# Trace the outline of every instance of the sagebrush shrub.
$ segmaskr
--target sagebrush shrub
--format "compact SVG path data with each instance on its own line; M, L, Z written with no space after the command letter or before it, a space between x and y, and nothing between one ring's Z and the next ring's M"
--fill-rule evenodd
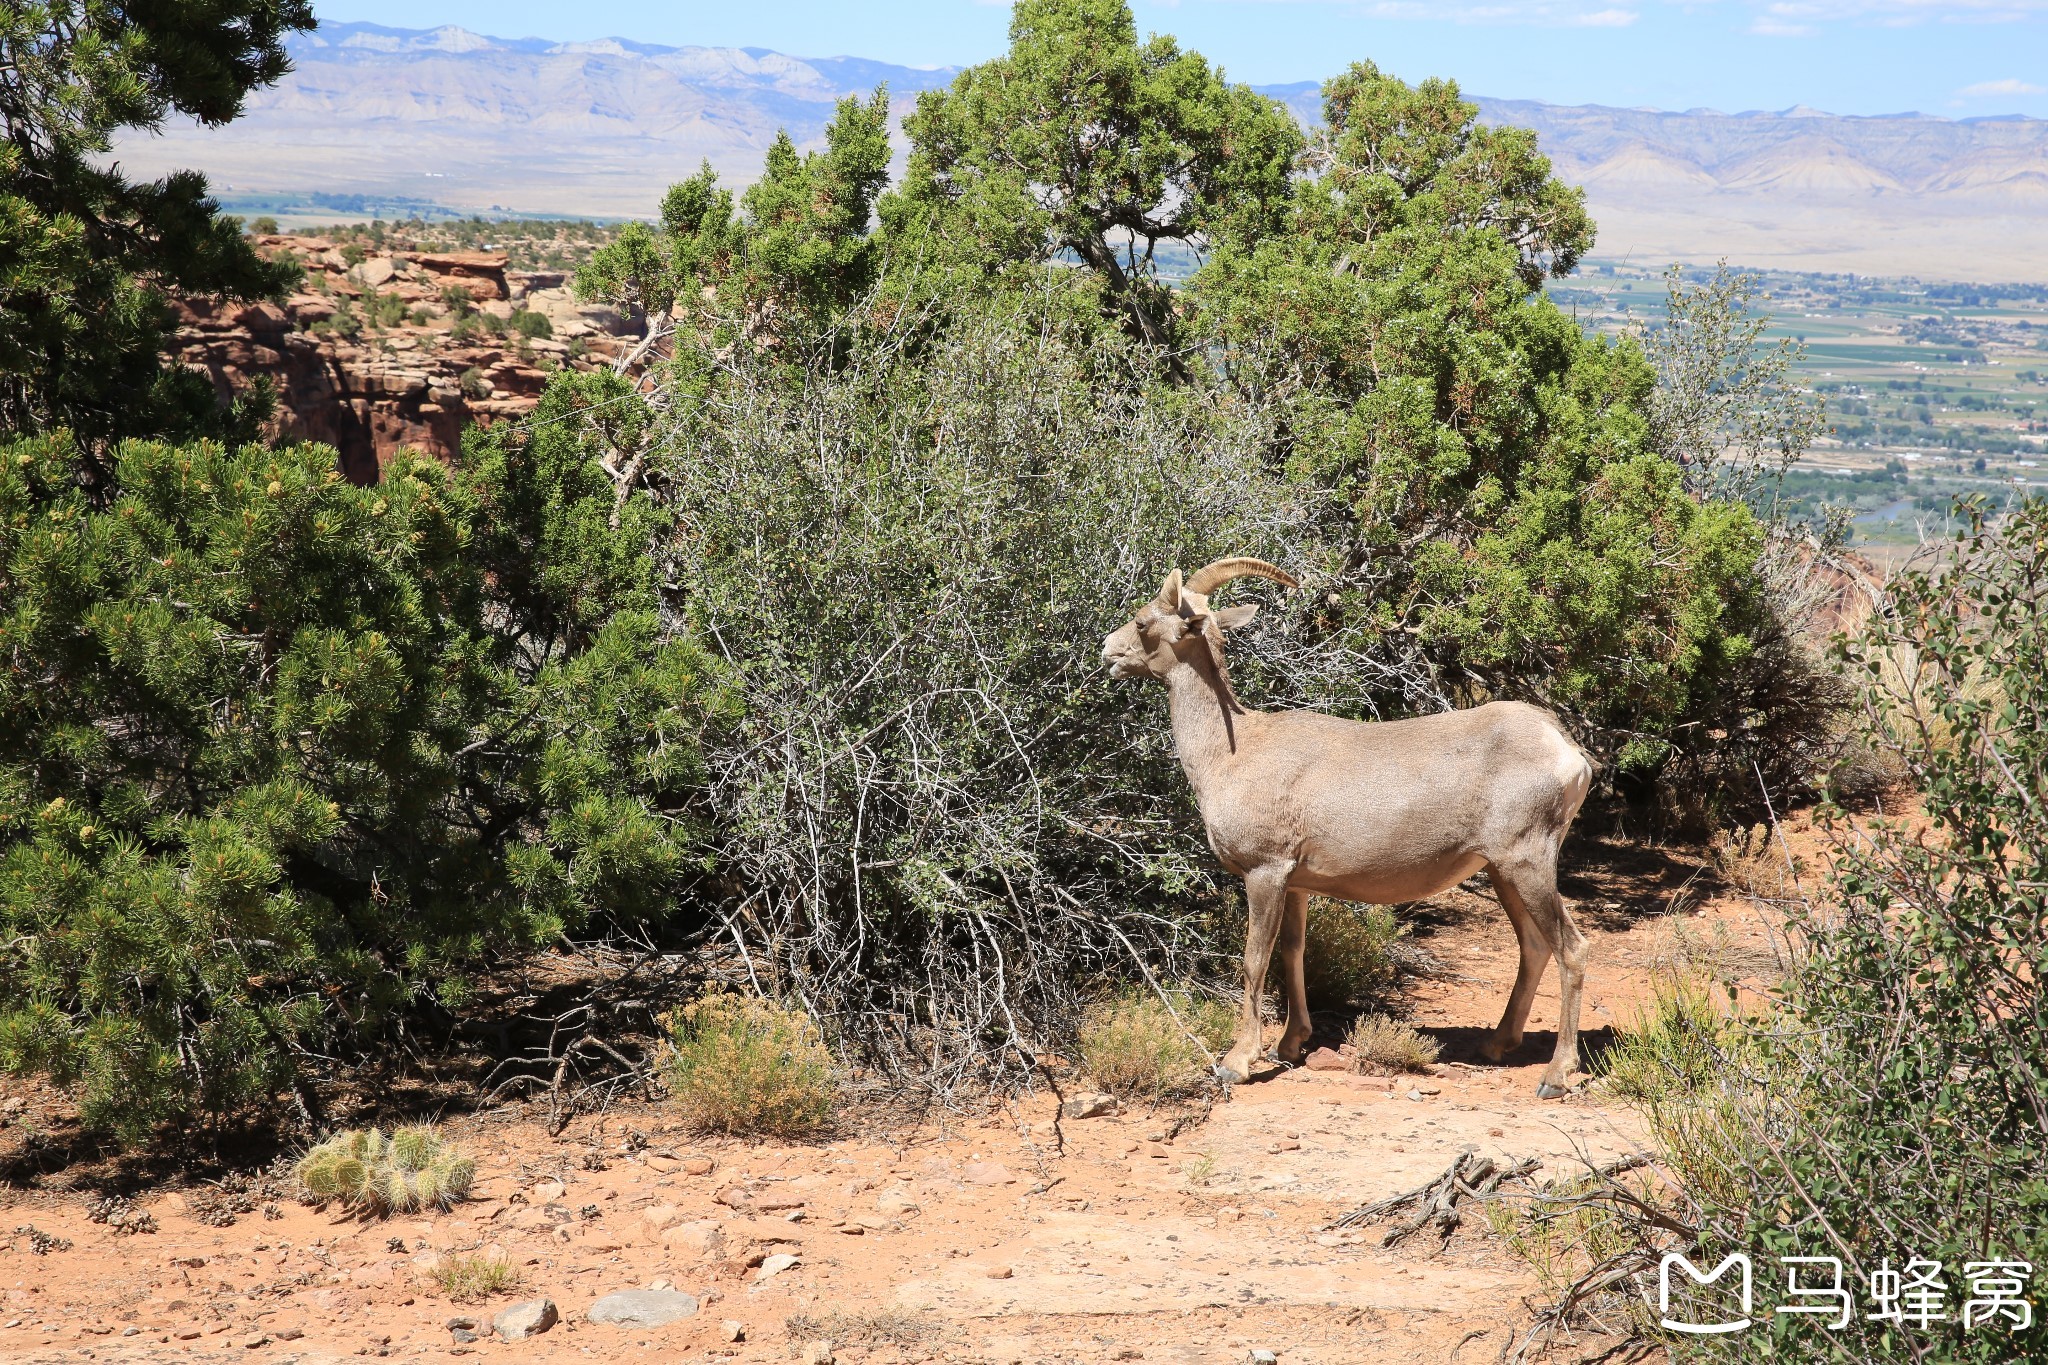
M815 1135L830 1124L836 1090L831 1059L815 1023L803 1014L755 997L722 993L706 996L679 1011L672 1022L671 1090L684 1120L698 1131L744 1136L799 1138Z
M1223 1000L1182 992L1172 993L1170 1002L1147 990L1135 989L1092 1004L1082 1015L1077 1044L1083 1066L1096 1083L1117 1096L1155 1100L1193 1092L1206 1084L1217 1055L1229 1046L1237 1023L1234 1009Z
M1365 1014L1354 1020L1345 1041L1353 1049L1353 1064L1368 1073L1425 1072L1439 1058L1440 1046L1436 1041L1421 1034L1411 1026L1378 1014Z
M377 1128L345 1131L307 1151L294 1170L305 1194L320 1200L334 1199L351 1209L374 1214L407 1213L436 1208L445 1209L465 1198L476 1177L476 1161L448 1145L430 1128L411 1125L387 1135Z

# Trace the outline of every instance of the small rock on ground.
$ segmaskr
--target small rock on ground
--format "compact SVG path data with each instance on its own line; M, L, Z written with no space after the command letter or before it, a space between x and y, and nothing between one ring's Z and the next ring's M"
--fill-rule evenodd
M1081 1119L1115 1114L1119 1105L1114 1096L1104 1093L1090 1093L1072 1096L1065 1101L1063 1108L1064 1116L1071 1119Z
M586 1315L587 1321L620 1326L660 1326L698 1313L700 1300L691 1295L670 1289L622 1291L605 1296L592 1305Z
M559 1311L551 1299L543 1298L515 1305L497 1314L491 1322L494 1329L505 1341L519 1341L545 1332L559 1321Z

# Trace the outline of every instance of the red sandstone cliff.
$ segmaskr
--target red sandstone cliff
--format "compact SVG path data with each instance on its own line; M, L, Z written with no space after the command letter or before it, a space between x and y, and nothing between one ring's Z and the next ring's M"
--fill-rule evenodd
M287 235L257 238L263 250L292 255L306 271L301 290L281 304L217 305L207 300L182 300L175 347L184 363L209 375L224 400L259 376L268 376L280 400L271 436L323 442L337 448L345 475L358 483L374 482L383 463L403 445L451 458L466 427L519 417L533 407L550 373L560 367L595 368L617 354L629 329L611 311L577 305L559 273L510 271L505 255L488 252L391 252L352 259L325 238ZM521 312L547 318L546 336L525 336L536 324L519 325Z

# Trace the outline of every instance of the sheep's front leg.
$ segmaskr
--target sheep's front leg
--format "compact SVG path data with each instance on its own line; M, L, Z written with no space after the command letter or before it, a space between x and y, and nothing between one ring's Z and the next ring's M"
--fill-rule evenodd
M1291 863L1282 866L1257 868L1245 874L1248 905L1247 935L1244 958L1245 986L1237 1037L1217 1069L1218 1079L1228 1086L1246 1080L1263 1043L1260 1001L1271 956L1284 922L1287 905L1286 881L1293 868Z

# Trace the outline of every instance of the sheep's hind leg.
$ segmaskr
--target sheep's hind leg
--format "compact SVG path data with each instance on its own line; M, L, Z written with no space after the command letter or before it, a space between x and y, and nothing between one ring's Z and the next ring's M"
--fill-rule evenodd
M1497 1064L1520 1047L1536 991L1553 953L1548 937L1538 925L1513 880L1496 867L1489 864L1488 875L1515 932L1519 948L1519 965L1516 979L1494 1035L1480 1046L1481 1057Z
M1566 1081L1579 1062L1579 1017L1588 947L1557 889L1554 858L1504 868L1505 878L1496 880L1506 902L1510 885L1548 949L1557 957L1560 1001L1557 1046L1536 1088L1539 1098L1558 1098L1566 1093ZM1522 1004L1524 1020L1528 1005Z
M1260 1001L1271 956L1285 919L1287 904L1286 880L1292 869L1292 863L1277 867L1255 869L1245 875L1248 906L1247 936L1244 957L1245 984L1237 1035L1231 1048L1217 1067L1216 1076L1225 1086L1240 1083L1249 1077L1253 1061L1260 1055L1262 1036Z
M1305 1055L1307 1043L1313 1031L1305 988L1305 942L1308 896L1307 892L1289 891L1286 896L1284 916L1276 947L1288 1004L1285 1029L1272 1055L1274 1060L1289 1066L1299 1064Z

